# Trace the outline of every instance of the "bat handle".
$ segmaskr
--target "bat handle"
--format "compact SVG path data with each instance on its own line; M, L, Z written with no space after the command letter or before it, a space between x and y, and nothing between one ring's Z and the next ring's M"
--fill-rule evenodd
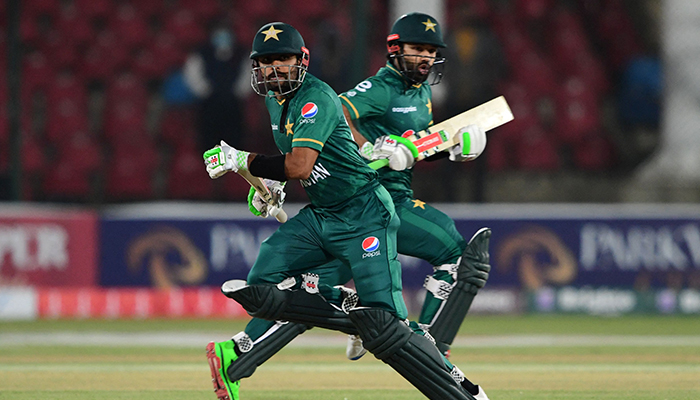
M280 223L285 223L288 219L288 217L286 213L282 208L276 207L271 207L270 211L270 215L274 216Z
M369 164L368 164L371 169L377 170L384 167L389 165L389 160L387 159L381 159L370 162Z

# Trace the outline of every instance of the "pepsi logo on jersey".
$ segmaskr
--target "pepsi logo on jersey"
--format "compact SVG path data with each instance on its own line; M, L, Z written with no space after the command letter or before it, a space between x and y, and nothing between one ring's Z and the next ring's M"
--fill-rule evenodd
M301 114L303 118L312 118L316 116L318 112L318 108L316 104L312 102L308 102L302 107Z
M364 239L362 243L362 247L365 252L362 256L363 259L369 257L374 257L381 254L379 250L380 242L378 238L373 236L371 236Z

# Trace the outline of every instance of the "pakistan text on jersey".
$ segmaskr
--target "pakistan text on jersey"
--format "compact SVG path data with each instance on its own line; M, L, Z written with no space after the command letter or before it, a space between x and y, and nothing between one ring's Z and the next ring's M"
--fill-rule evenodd
M392 108L392 112L399 113L404 113L404 114L417 111L417 108L414 106L411 106L407 107L394 107Z
M300 181L303 187L308 187L315 184L319 181L327 178L331 176L327 169L319 163L314 165L313 169L309 178Z

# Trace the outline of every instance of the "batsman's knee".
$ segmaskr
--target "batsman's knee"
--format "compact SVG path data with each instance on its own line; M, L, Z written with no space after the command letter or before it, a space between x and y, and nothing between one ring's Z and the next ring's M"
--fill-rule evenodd
M268 320L278 320L284 311L286 304L286 294L282 291L276 289L273 285L248 285L244 280L230 280L223 284L221 290L224 295L237 301L251 316Z
M319 293L311 293L309 289L305 290L300 288L299 282L294 278L289 278L276 285L269 284L249 285L244 281L240 280L226 281L222 287L222 292L228 297L238 302L252 316L268 320L281 320L341 331L348 334L357 334L355 327L341 307L328 303Z

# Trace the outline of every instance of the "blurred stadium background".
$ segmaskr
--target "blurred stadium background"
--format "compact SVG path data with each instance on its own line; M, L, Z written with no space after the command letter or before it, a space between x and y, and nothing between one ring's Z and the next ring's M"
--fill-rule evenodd
M259 25L280 19L301 31L311 52L311 72L342 93L385 64L385 37L394 19L408 11L425 11L442 22L448 45L444 82L434 88L433 110L436 122L503 94L513 109L516 120L489 133L486 151L476 162L460 164L445 162L419 164L415 169L415 195L452 215L466 238L481 226L491 226L493 274L473 306L479 326L469 333L578 334L583 326L598 324L602 328L582 334L682 334L685 339L670 345L680 362L697 362L700 301L700 123L699 3L695 0L443 0L439 1L289 0L8 0L0 2L0 259L0 331L0 352L14 355L44 339L31 339L30 331L109 330L111 320L183 320L167 330L211 326L200 319L246 318L242 309L218 293L222 281L246 276L261 243L278 223L250 216L245 201L249 186L233 174L213 183L205 173L201 157L202 91L187 73L194 56L223 26L232 32L235 76L226 78L234 96L240 147L259 152L274 152L267 113L261 100L246 86L250 45ZM414 314L422 298L422 282L431 267L418 260L402 257L406 303ZM570 324L572 314L639 319L629 329L607 331L599 318ZM306 200L299 184L288 185L287 212L293 215ZM518 329L507 323L517 315L533 317L531 328ZM549 324L542 314L566 321L550 332L536 329ZM678 386L686 389L698 370L682 370L691 378ZM487 378L499 383L497 366ZM683 319L680 325L662 319L666 316ZM688 392L676 398L696 398L698 391ZM57 324L75 319L77 325Z

